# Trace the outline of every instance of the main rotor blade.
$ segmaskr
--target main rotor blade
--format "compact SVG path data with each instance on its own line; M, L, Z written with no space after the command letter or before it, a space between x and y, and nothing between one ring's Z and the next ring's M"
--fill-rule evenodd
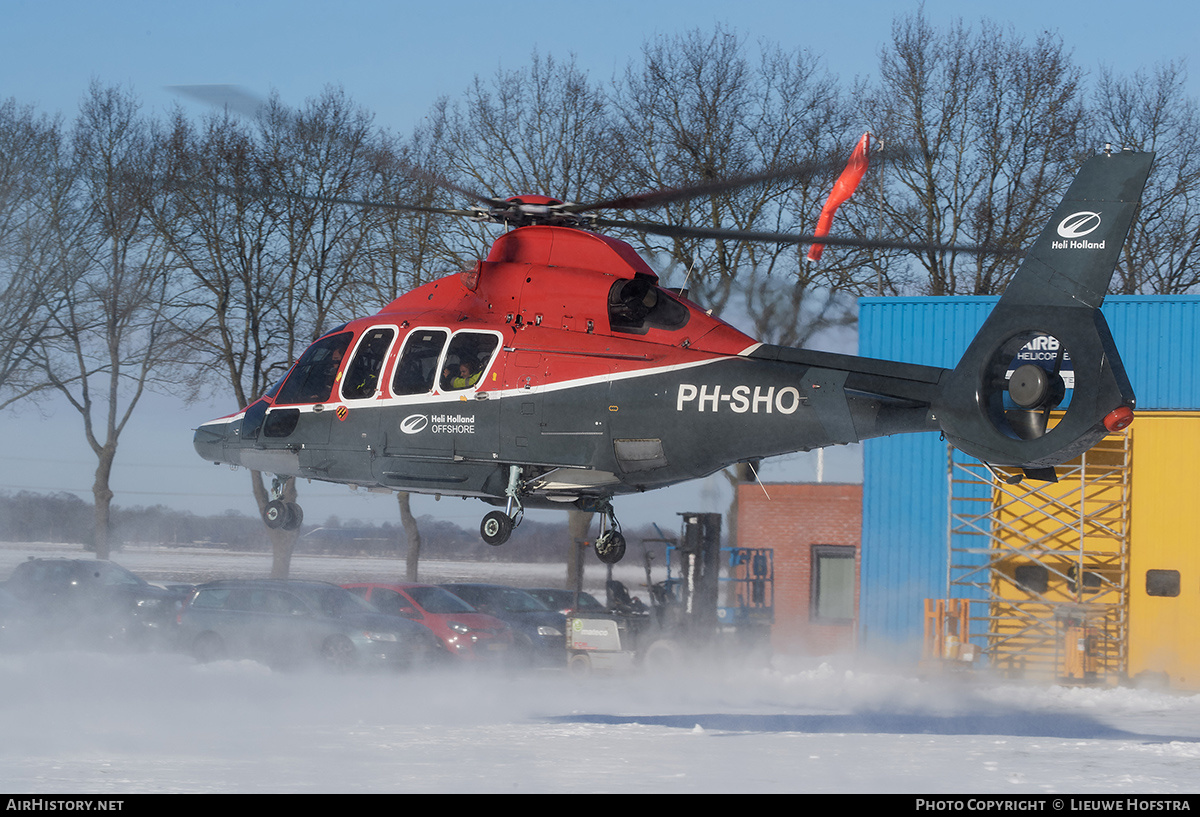
M268 102L241 86L224 84L205 84L201 85L174 85L165 87L171 92L214 107L221 108L253 119ZM488 206L504 206L502 200L485 196L457 185L431 172L401 159L399 160L408 176L456 193ZM365 206L387 206L379 203L359 202ZM406 209L401 206L394 209Z
M828 245L861 248L892 249L916 252L949 252L979 255L1018 255L1020 250L979 245L955 245L866 238L841 238L837 237L714 228L698 228L683 226L593 218L590 223L598 227L631 229L651 234L677 238L720 239L782 244L807 245L818 243Z
M410 177L459 194L489 207L502 207L506 205L505 200L486 196L460 186L440 176L401 159L399 162Z
M565 212L580 213L603 209L644 209L703 196L714 195L786 178L804 179L824 173L835 173L841 170L845 162L844 155L839 157L800 163L783 168L676 188L669 188L584 204L569 204L559 208ZM908 156L910 152L892 151L881 149L870 158L873 164L891 162Z
M175 188L199 188L233 196L245 196L257 199L278 198L384 209L412 212L471 217L478 215L474 210L434 207L390 202L316 195L243 186L234 186L181 181L169 183Z
M226 84L203 84L201 85L178 85L164 86L168 91L214 107L223 109L254 119L267 102L241 86Z

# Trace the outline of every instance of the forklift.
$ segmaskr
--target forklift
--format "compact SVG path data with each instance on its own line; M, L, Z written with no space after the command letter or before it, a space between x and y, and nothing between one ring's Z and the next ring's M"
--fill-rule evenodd
M744 660L755 655L765 660L770 654L769 642L774 610L773 549L721 547L721 514L711 513L682 513L682 532L677 541L662 537L656 541L666 543L667 580L655 584L651 579L651 555L645 552L646 583L652 601L648 608L639 600L631 597L622 582L612 580L611 568L607 585L609 617L567 617L568 669L579 675L593 671L642 667L654 670L677 668L699 655Z

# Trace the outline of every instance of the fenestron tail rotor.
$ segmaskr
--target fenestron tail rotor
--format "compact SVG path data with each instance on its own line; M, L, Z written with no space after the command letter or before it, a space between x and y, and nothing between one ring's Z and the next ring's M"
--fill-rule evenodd
M1044 436L1050 429L1051 413L1064 403L1068 391L1063 374L1064 362L1068 359L1065 346L1051 335L1035 334L1029 337L1021 335L1002 346L992 358L982 397L999 432L1021 440L1032 440Z

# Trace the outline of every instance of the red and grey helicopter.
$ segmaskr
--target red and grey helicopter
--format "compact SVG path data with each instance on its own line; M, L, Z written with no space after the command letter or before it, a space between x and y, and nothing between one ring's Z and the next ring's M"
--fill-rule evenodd
M510 225L483 261L406 293L372 316L351 321L316 340L275 387L241 412L206 423L195 431L194 446L204 459L276 474L275 493L264 515L271 527L298 527L302 512L282 499L284 479L296 477L388 490L476 497L501 508L484 515L480 534L490 545L504 544L527 508L574 506L603 514L595 551L606 564L618 561L626 549L613 508L613 498L701 477L739 462L901 433L938 432L967 455L1041 479L1053 479L1053 469L1133 420L1134 395L1100 308L1151 167L1153 154L1108 150L1087 160L1004 294L953 370L759 343L674 290L661 287L656 273L628 244L592 230L631 225L587 215L600 207L650 206L672 196L707 194L708 187L579 206L539 196L480 200L482 206L452 212ZM862 246L872 241L694 229L637 223L639 229L674 235ZM1020 349L1045 334L1059 340L1055 360L1013 364ZM1050 413L1064 404L1063 359L1069 353L1075 383L1064 414L1051 425Z

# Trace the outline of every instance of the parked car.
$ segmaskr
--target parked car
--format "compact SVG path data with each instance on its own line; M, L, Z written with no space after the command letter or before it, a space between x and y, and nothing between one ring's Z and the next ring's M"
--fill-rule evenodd
M336 669L379 667L412 668L437 663L445 654L441 644L425 627L405 619L379 613L361 598L331 583L304 581L260 580L224 580L199 585L188 605L179 613L180 645L202 662L228 657L260 660L275 668L320 664Z
M478 611L495 617L509 624L513 631L515 653L519 660L529 665L556 667L564 666L566 662L565 635L565 616L551 609L525 591L501 585L466 583L449 583L440 585L461 598Z
M128 570L110 561L93 559L31 558L17 566L10 578L0 586L3 602L0 606L0 617L3 621L3 641L8 647L122 645L129 646L170 645L177 612L188 597L186 592L152 585Z
M342 586L368 601L374 608L386 614L397 615L422 624L438 637L449 654L460 659L474 661L499 659L509 654L513 644L513 633L509 625L497 618L477 611L467 602L445 589L434 585L415 583L355 583Z
M580 591L577 600L575 591L558 588L536 588L525 590L552 610L556 610L566 615L573 613L584 614L602 614L607 612L606 606L590 594Z

